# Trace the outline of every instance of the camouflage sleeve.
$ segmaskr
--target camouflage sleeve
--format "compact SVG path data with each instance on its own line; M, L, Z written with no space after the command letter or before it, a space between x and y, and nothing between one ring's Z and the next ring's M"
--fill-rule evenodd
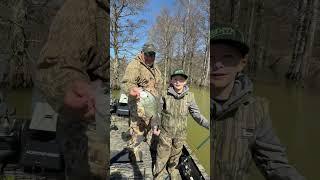
M138 87L139 71L138 67L136 66L135 62L130 62L132 63L129 63L125 71L123 78L121 82L121 89L128 95L130 91L130 89L134 87Z
M58 12L51 25L47 42L46 43L41 52L37 65L37 71L35 77L35 84L45 96L49 104L57 111L59 111L62 105L66 87L76 80L90 81L86 71L86 65L84 61L88 55L88 52L94 43L95 36L94 27L94 13L88 11L93 9L87 7L88 3L87 0L83 1L66 1L62 7Z
M196 122L200 125L206 128L207 129L209 129L210 125L209 121L202 115L198 106L195 101L194 95L192 93L191 95L191 102L188 108L191 115Z
M255 163L265 177L266 179L279 180L304 180L305 178L299 174L295 168L289 164L286 154L286 150L281 144L278 138L273 131L267 103L265 103L263 113L263 120L258 127L256 131L256 138L254 143L252 147L252 152Z

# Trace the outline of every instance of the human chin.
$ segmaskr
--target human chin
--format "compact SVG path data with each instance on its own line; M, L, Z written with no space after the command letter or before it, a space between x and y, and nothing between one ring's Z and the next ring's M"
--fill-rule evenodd
M180 90L184 87L181 85L177 85L173 84L173 85L176 90Z
M219 77L214 76L211 78L211 82L213 86L213 87L218 88L223 88L227 86L229 85L227 84L230 84L232 80L230 76L231 75L226 74L228 75L219 76Z

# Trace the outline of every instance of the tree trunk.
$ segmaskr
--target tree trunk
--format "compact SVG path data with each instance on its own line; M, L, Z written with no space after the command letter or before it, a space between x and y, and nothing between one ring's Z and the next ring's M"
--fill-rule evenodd
M247 37L247 42L249 46L250 46L252 42L250 41L254 38L252 34L253 34L255 20L256 12L256 0L253 0L251 7L250 16L249 27Z
M166 83L168 79L167 77L169 76L167 76L168 72L168 47L166 47L165 59L164 70L164 76L163 87L166 87Z
M263 34L262 32L264 28L264 23L262 23L262 19L264 10L264 1L262 0L258 0L256 3L256 14L254 30L254 41L251 43L253 44L251 50L252 48L252 55L250 61L251 62L250 65L251 65L250 70L252 75L255 76L258 69L261 65L262 57L263 57L264 47L262 39L263 39Z
M112 88L114 89L118 89L119 87L120 80L119 79L119 40L118 42L119 34L119 13L117 8L115 4L114 5L114 11L113 28L113 44L114 56L115 56L113 60L113 75L111 80L112 82Z
M305 11L307 0L302 0L304 1L299 1L298 8L298 22L296 25L296 29L294 38L294 48L293 48L291 64L290 63L289 69L286 75L287 79L291 79L291 80L295 79L294 74L295 74L294 70L297 65L299 50L299 45L301 44L302 38L302 31L305 15Z
M185 69L186 69L186 65L187 63L186 61L188 53L187 51L188 43L188 28L186 24L187 24L185 19L184 26L183 39L183 43L182 58L182 68Z
M230 0L231 10L231 17L230 15L231 19L230 22L236 27L240 26L239 25L240 15L240 4L241 0Z
M168 61L169 67L168 71L170 75L172 71L172 59L173 55L173 51L171 48L170 53L170 58L168 59L169 63ZM167 81L167 80L168 79L164 80ZM165 86L164 85L164 87L165 87Z
M300 2L299 3L299 11L298 15L299 19L297 27L295 39L294 50L292 56L292 60L288 71L286 75L287 79L293 80L295 81L299 81L303 78L304 74L303 73L308 55L307 53L310 53L312 46L314 35L314 31L312 35L312 33L311 22L314 16L315 12L314 8L313 7L314 4L318 4L317 0L304 0ZM313 26L315 26L315 22L314 21Z
M207 38L207 42L204 55L204 59L202 67L201 76L200 87L205 86L205 85L207 81L208 76L210 67L209 64L209 38Z
M114 89L118 89L119 87L119 81L120 81L118 77L119 77L119 53L118 55L119 50L117 42L118 34L117 36L117 31L115 31L114 38L114 44L115 42L114 48L114 52L115 56L113 60L113 79L112 77L113 84L112 82L113 86Z
M307 40L306 49L304 55L304 59L302 69L302 80L303 80L308 77L309 73L308 75L309 70L310 58L312 58L314 38L317 24L318 10L318 0L313 0L312 4L311 2L310 5L310 10L311 14L309 19L310 23L310 30L308 34L307 35Z
M214 26L212 25L217 22L217 0L211 0L210 3L210 26Z
M25 17L25 13L24 0L18 0L13 2L12 3L12 19L14 23L12 23L12 32L11 36L12 38L10 43L12 51L12 59L10 59L9 84L11 88L26 87L32 86L31 64L31 60L30 60L26 50L27 48L26 42L26 38L24 32Z
M190 0L188 0L187 14L186 15L184 19L184 31L183 35L184 41L183 47L184 45L183 51L182 68L185 69L186 69L188 64L187 63L187 57L189 53L188 52L189 34L190 29L188 28L190 28L189 24L190 14Z
M247 37L247 43L249 46L251 50L248 55L248 72L250 75L254 74L256 63L255 60L255 55L254 51L257 51L257 47L255 47L257 42L255 42L257 33L256 32L256 26L257 16L256 18L257 12L257 4L260 2L256 2L259 0L253 0L251 4L250 19L249 23L249 27Z

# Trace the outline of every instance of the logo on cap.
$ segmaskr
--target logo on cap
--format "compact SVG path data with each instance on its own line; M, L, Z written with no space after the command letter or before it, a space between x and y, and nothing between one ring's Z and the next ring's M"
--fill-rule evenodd
M220 36L224 36L228 35L231 36L235 35L235 30L231 28L225 27L221 27L223 28L218 28L213 30L211 34L211 38L217 37Z

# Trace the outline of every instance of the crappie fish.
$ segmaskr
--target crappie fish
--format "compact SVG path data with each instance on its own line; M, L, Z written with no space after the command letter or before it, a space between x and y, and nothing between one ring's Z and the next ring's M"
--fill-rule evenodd
M148 120L159 117L158 116L158 103L156 100L155 96L154 96L149 92L145 90L142 90L140 93L140 98L137 102L137 110L138 116L146 119L147 120Z

